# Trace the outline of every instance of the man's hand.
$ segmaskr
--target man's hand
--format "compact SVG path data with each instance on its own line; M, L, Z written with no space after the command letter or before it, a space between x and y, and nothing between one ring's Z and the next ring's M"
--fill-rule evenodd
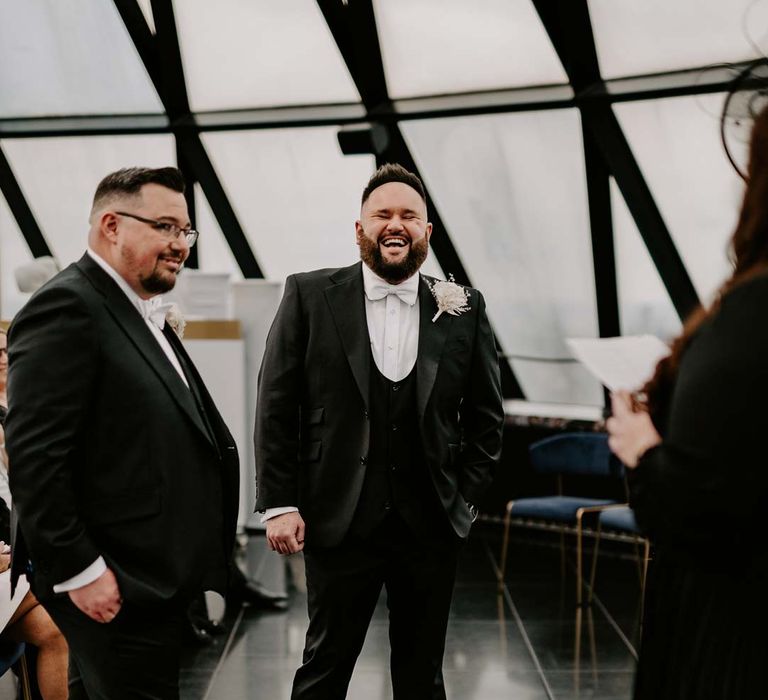
M303 550L304 544L305 523L298 512L291 512L277 516L266 521L267 529L267 540L271 550L284 554L291 554Z
M111 622L117 615L122 605L122 598L113 572L108 567L105 572L96 580L85 586L68 592L69 597L77 608L95 621L105 623Z

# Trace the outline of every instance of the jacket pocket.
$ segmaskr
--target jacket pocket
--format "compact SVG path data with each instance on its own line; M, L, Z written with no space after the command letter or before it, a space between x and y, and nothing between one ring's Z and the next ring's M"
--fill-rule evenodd
M87 509L89 519L94 522L106 525L144 519L159 514L161 510L161 494L156 490L131 492L121 495L89 502Z
M318 407L320 408L309 409L305 412L305 416L302 422L309 426L322 424L324 419L324 407Z
M299 451L299 462L312 462L317 461L320 459L322 448L322 441L317 440L315 441L311 441L301 444Z

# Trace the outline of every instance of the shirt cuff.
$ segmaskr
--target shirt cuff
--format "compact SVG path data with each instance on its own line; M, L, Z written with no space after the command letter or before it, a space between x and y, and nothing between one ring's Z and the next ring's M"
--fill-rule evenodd
M280 507L270 508L266 509L260 520L261 523L265 523L269 519L288 513L294 512L298 512L298 508L293 506L286 506L284 507Z
M81 588L93 582L101 576L107 569L106 562L100 555L93 563L80 573L69 579L53 586L53 593L63 593Z

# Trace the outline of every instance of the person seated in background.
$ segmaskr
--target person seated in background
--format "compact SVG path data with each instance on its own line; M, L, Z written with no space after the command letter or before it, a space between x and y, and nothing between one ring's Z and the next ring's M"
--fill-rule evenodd
M0 328L0 536L2 551L0 555L0 625L5 624L0 633L0 637L34 646L37 650L35 678L43 700L65 700L68 696L67 674L68 662L68 647L63 635L45 610L38 602L25 579L20 577L13 598L10 593L10 549L4 545L10 540L10 492L8 488L8 466L3 427L7 404L6 386L7 376L7 334Z

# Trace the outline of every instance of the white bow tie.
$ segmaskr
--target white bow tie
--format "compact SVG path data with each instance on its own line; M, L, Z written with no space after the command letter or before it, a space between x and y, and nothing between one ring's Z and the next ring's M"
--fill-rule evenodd
M370 301L376 301L382 299L391 294L396 295L400 300L412 307L416 302L418 289L418 277L416 277L415 284L408 282L398 285L394 285L376 281L367 288L366 293Z
M142 318L150 321L162 331L164 327L167 313L173 305L169 303L163 303L161 296L157 296L147 300L139 299L139 307Z

